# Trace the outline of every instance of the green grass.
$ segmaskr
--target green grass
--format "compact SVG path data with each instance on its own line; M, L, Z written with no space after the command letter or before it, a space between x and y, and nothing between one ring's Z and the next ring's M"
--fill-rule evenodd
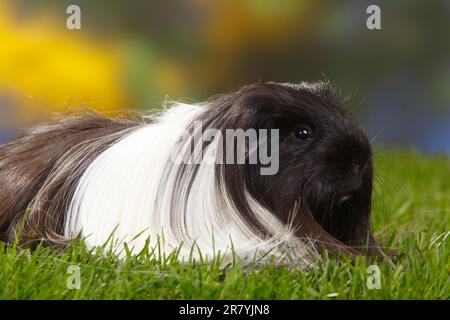
M399 256L383 261L369 262L359 258L354 264L344 259L327 259L316 263L310 270L289 269L272 265L244 268L236 263L221 268L216 264L190 264L182 265L170 259L150 259L144 255L123 260L88 252L79 242L63 253L40 247L33 251L0 243L0 299L7 299L446 299L450 299L449 235L450 223L450 160L443 157L426 157L413 152L383 151L376 154L376 175L373 219L376 236L386 246L397 249ZM381 270L381 288L369 290L366 285L367 266L375 262ZM71 274L66 272L71 265L80 266L81 281L80 290L68 289L67 281Z

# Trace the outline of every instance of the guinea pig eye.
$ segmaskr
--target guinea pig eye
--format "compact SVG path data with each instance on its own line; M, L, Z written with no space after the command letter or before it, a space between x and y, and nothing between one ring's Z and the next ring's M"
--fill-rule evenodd
M310 139L313 137L313 133L311 128L309 126L305 125L302 125L295 129L294 133L296 138L300 140L305 141Z

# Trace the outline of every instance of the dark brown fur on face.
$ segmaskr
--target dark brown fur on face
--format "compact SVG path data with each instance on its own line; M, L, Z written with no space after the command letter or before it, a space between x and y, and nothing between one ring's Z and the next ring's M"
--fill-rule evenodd
M212 128L232 129L278 129L280 133L280 171L274 176L260 176L260 165L221 165L218 171L222 170L225 174L216 174L219 180L222 176L228 192L241 212L260 234L267 232L261 226L242 191L247 189L255 199L287 224L291 223L298 228L298 237L312 239L318 250L339 251L352 255L379 252L371 231L370 222L372 187L372 153L370 143L365 134L354 121L348 111L344 108L345 100L326 82L320 82L313 85L296 86L273 83L260 83L247 86L234 93L218 97L210 102L213 106L208 113L204 115L204 122ZM305 124L314 129L315 136L309 141L305 142L297 141L293 135L298 127Z
M10 143L0 146L0 240L7 241L13 241L19 228L23 222L23 227L20 231L22 241L32 242L38 240L45 240L52 245L63 245L67 242L63 235L64 215L79 178L89 164L99 153L117 140L121 138L126 131L141 124L133 121L107 119L94 113L82 116L69 116L48 124L44 124L26 131L18 138Z

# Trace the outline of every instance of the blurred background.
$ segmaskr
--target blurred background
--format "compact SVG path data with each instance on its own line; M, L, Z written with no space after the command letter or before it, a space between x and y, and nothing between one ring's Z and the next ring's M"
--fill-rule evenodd
M370 138L380 145L411 147L427 153L450 153L450 0L425 1L415 0L381 1L352 0L334 1L312 0L172 0L166 1L0 0L0 142L6 142L22 127L50 117L54 113L82 106L96 109L110 116L123 109L148 110L159 107L167 99L201 101L214 94L236 89L239 85L259 81L312 81L328 77L351 98L351 106ZM66 7L75 3L81 7L81 30L67 30L66 25ZM374 3L381 7L381 30L367 30L366 25L366 7Z

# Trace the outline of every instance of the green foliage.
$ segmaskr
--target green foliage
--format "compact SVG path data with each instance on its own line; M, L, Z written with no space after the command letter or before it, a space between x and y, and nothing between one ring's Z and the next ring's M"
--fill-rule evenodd
M376 261L367 261L362 258L352 263L345 258L320 260L307 270L290 269L272 264L244 268L236 262L220 267L218 258L211 263L178 263L174 256L155 258L144 253L121 260L111 255L103 255L98 251L88 251L81 242L76 242L65 252L55 251L40 245L36 250L22 249L0 243L0 299L446 299L450 299L449 254L450 188L450 161L443 157L426 157L412 152L384 151L376 155L376 178L374 194L374 224L376 236L384 246L397 250L398 255L388 259ZM366 267L371 264L377 264L381 272L381 289L367 289L366 282L369 275ZM80 266L81 281L79 290L68 289L67 282L71 274L67 272L69 266Z

